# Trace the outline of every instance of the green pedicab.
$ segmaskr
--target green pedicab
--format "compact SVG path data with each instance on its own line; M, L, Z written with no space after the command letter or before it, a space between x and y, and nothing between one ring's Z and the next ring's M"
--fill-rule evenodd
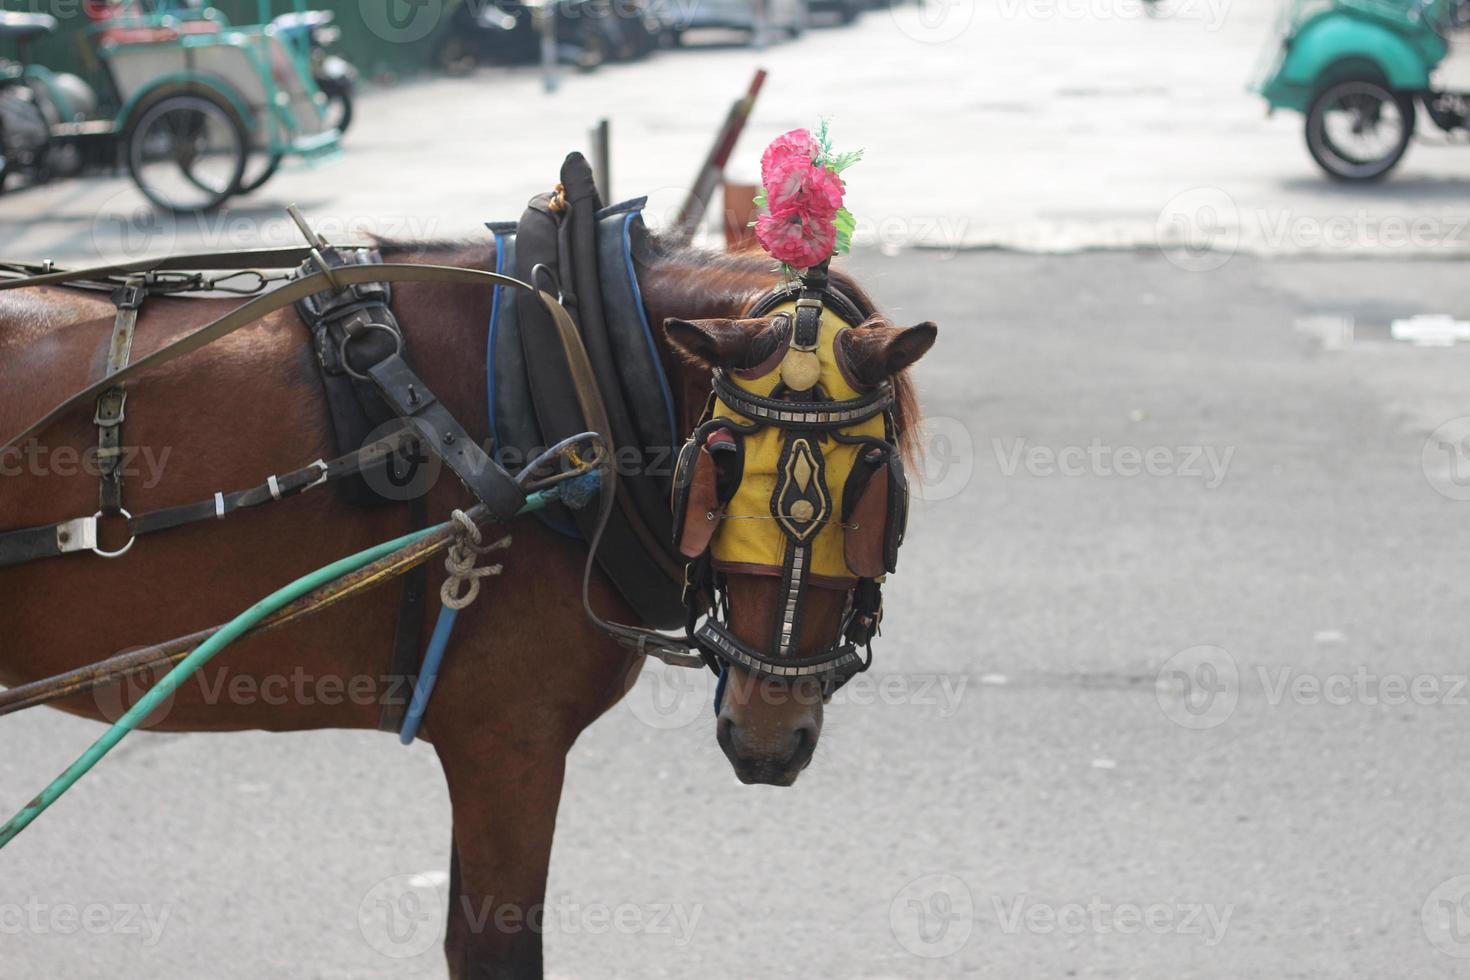
M122 104L114 124L130 174L144 194L158 206L175 211L198 211L216 207L233 195L259 188L286 158L293 155L315 163L339 153L338 132L326 123L327 98L314 81L309 37L304 31L285 30L269 21L269 0L259 1L260 24L232 26L216 8L171 0L142 7L130 3L112 9L112 16L90 27L91 39ZM296 0L297 14L305 12L304 0Z
M1358 181L1379 179L1392 170L1403 156L1413 136L1419 104L1437 127L1451 133L1465 130L1470 94L1435 89L1430 77L1450 51L1445 34L1462 25L1464 11L1452 0L1292 0L1284 10L1268 53L1267 66L1254 90L1266 98L1272 109L1285 108L1304 113L1306 143L1315 161L1333 178Z

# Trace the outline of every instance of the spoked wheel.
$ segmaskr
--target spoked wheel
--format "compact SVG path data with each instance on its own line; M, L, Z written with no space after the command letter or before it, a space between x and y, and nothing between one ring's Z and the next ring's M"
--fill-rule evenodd
M213 209L239 190L250 148L243 125L233 111L213 97L201 94L163 96L143 109L127 134L128 169L142 192L160 208L182 212Z
M274 175L281 165L283 158L281 154L267 152L253 154L245 172L241 176L238 193L247 194L259 189Z
M1395 167L1406 151L1414 130L1415 106L1411 96L1394 92L1375 81L1358 80L1337 83L1324 90L1314 101L1307 116L1306 133L1308 148L1316 162L1333 178L1350 181L1370 181L1380 179Z

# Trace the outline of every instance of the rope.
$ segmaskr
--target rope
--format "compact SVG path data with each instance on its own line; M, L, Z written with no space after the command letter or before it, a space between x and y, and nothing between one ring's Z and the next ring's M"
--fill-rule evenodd
M479 595L482 579L501 574L504 566L497 564L476 568L479 558L490 552L509 548L512 538L507 536L487 545L483 543L482 531L463 510L455 510L452 515L455 537L445 558L445 566L448 577L441 588L441 602L446 608L458 611L470 606Z

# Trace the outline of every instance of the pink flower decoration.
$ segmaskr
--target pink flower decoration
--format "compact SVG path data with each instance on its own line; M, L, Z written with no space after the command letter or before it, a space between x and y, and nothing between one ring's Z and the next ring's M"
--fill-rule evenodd
M774 214L794 207L808 214L828 219L832 219L843 204L844 186L840 176L826 168L796 161L791 162L773 171L773 180L766 182L767 205Z
M805 269L816 265L831 256L836 244L836 228L830 218L804 212L799 208L788 208L779 213L765 213L756 221L755 236L766 251L779 261L798 269Z
M763 153L761 163L763 185L769 189L773 187L773 177L777 171L783 171L793 163L800 162L810 166L822 151L815 139L807 129L802 128L791 131L775 139Z

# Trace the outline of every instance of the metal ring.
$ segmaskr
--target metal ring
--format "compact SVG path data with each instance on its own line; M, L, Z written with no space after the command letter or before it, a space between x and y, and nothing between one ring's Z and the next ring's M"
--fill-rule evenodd
M102 558L111 559L121 557L129 551L137 540L137 535L133 534L125 545L116 551L105 551L94 545L92 549L93 553ZM133 515L125 509L119 508L117 513L126 519L131 520ZM100 510L93 515L92 519L95 525L103 516L103 511Z
M345 372L359 381L367 381L371 380L366 373L359 372L353 368L347 355L347 344L356 338L345 333L338 347L339 360ZM388 325L370 321L363 324L357 336L361 336L363 332L376 329L386 332L394 338L396 348L392 356L401 355L403 350L403 339L400 333Z

